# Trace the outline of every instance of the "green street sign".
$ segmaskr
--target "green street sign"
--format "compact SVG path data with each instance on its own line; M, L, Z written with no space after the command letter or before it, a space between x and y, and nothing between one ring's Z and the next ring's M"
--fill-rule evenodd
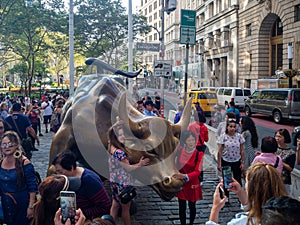
M194 27L181 26L180 29L180 44L186 44L195 45L196 43L196 28Z
M188 10L182 9L181 12L181 25L183 26L196 27L196 11L194 10Z

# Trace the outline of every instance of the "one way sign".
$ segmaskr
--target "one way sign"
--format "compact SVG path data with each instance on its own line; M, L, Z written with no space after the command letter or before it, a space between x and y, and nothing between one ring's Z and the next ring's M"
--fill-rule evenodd
M196 43L196 28L194 27L187 27L181 26L180 29L180 43L182 44L186 44L195 45Z

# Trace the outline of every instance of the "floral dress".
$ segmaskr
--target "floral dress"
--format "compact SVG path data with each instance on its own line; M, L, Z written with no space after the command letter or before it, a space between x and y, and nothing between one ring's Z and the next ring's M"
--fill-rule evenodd
M131 175L127 173L120 163L120 162L128 157L126 153L122 150L117 148L111 156L110 154L109 161L110 185L111 187L113 197L116 201L120 202L119 196L118 195L125 187L130 185L132 180Z

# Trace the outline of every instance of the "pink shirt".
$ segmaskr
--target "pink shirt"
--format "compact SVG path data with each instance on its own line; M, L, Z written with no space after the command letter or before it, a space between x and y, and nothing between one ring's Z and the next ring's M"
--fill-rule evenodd
M274 166L276 162L277 158L277 155L274 153L261 153L261 154L255 157L252 163L252 165L256 163L257 162L263 162ZM283 168L282 159L279 155L278 158L279 156L279 160L277 168L276 168L279 172L281 174Z

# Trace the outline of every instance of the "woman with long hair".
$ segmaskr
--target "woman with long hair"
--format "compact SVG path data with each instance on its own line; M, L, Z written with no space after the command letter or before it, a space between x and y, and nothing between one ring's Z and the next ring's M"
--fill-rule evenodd
M45 178L39 186L38 191L39 189L39 197L34 207L34 217L32 225L37 225L41 224L46 225L53 225L54 223L54 217L56 212L59 208L60 206L60 202L59 195L60 191L66 191L68 187L68 180L66 176L62 175L53 175Z
M229 184L233 187L229 190L237 194L240 201L246 213L242 214L240 212L238 216L227 224L234 225L261 225L262 209L263 205L270 199L274 197L287 196L286 190L279 173L276 168L269 164L261 162L257 162L257 163L249 167L246 174L246 189L245 191L235 179ZM221 198L219 189L223 186L223 183L219 183L216 188L214 195L213 204L209 220L205 225L214 225L218 224L219 217L219 213L222 208L225 204L227 197Z
M3 134L1 141L1 149L3 158L0 162L0 189L4 216L4 220L7 225L28 225L30 220L33 216L33 207L37 190L37 182L34 168L29 159L24 156L20 140L17 133L13 131L8 131Z
M245 140L244 147L244 156L245 160L244 165L244 171L246 171L251 164L255 157L255 150L257 149L258 145L258 137L256 128L255 124L252 119L248 116L244 116L240 118L240 123L242 130L242 135Z
M275 138L277 142L278 146L278 148L276 152L276 155L281 157L282 159L283 164L282 177L288 193L290 193L291 179L291 172L293 171L296 159L296 155L294 151L289 147L288 148L287 143L291 143L291 138L288 130L284 128L285 129L280 129L275 132Z
M60 191L74 191L78 186L80 182L78 182L79 178L69 178L64 175L52 175L45 178L39 186L39 194L38 199L34 207L34 217L31 225L62 225L61 219L60 198ZM85 218L80 208L76 212L75 221L75 225L83 225ZM68 218L66 225L71 223Z
M242 185L242 172L244 169L244 143L245 141L241 134L236 132L237 124L235 119L227 119L225 132L217 141L219 147L218 152L218 170L222 172L222 167L226 166L230 167L234 178ZM224 189L225 193L227 197L229 197L229 193L227 189Z
M148 165L150 160L142 156L137 164L130 165L126 149L124 144L125 140L124 132L121 125L122 121L119 121L111 127L108 132L108 138L109 142L108 149L111 156L109 160L110 184L112 192L112 206L110 212L111 215L116 222L120 206L122 211L122 218L125 225L130 225L130 207L131 201L126 204L121 203L120 199L118 195L125 187L132 184L132 179L129 173L130 172L142 166Z

